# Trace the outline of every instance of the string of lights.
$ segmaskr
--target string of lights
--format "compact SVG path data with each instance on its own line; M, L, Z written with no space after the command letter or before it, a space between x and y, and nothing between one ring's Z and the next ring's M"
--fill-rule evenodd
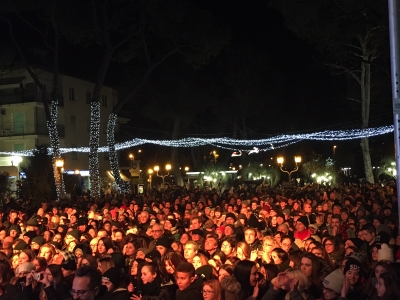
M326 131L304 134L280 135L266 139L250 140L241 140L223 137L224 138L193 138L193 137L176 140L159 140L139 139L137 138L114 145L116 151L134 147L145 144L151 144L169 147L195 147L209 145L225 149L232 150L250 151L249 148L257 147L257 151L267 151L287 146L298 142L301 140L336 141L350 140L387 134L393 132L393 126L383 126L383 127L360 129L330 131ZM60 148L60 153L78 152L89 153L93 145L89 147L65 148ZM34 155L35 150L24 150L26 151L8 152L0 152L1 155L9 155L30 156ZM109 152L108 146L98 147L97 148L98 152ZM96 163L89 158L89 165ZM52 154L52 149L49 149L49 154Z
M129 183L125 182L121 177L119 172L118 156L115 147L114 129L116 124L117 119L117 115L113 113L112 112L109 116L107 127L107 142L109 149L108 154L109 152L109 157L110 165L112 170L113 176L119 188L122 193L129 193L130 188Z
M89 152L89 164L90 180L92 195L95 198L100 197L100 185L99 164L99 160L98 156L100 127L100 102L91 101L91 114L90 131L90 135L89 148L85 146L86 151L85 152ZM80 148L69 148L69 152L84 152L78 150ZM62 153L67 153L64 149L60 149Z

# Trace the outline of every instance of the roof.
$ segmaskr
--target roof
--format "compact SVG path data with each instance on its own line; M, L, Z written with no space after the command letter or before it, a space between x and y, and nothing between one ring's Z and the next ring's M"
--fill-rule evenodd
M22 76L20 77L16 77L4 78L0 78L0 85L4 85L17 84L21 83L25 78L26 77Z

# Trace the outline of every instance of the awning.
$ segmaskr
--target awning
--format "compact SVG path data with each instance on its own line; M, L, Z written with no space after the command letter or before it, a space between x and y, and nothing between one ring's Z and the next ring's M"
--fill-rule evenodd
M0 89L5 89L18 88L20 87L20 83L26 78L22 76L20 77L0 78Z
M2 173L7 172L9 175L10 176L18 177L18 168L14 166L0 166L0 173Z

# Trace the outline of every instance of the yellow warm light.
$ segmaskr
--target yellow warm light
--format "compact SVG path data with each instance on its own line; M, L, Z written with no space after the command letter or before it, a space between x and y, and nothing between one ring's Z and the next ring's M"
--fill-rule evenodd
M130 160L133 160L134 159L134 155L131 153L132 154L128 154L130 155L128 156Z
M284 158L282 157L277 157L277 160L278 164L283 164L284 160Z
M80 170L76 170L74 171L76 175L80 174Z
M169 164L166 165L166 169L167 171L171 170L171 165Z
M149 169L148 172L149 174L153 174L153 169Z
M55 160L56 167L61 168L64 166L64 160L60 158L61 159L56 159L56 162Z
M295 156L295 161L296 163L300 163L301 161L301 156Z
M189 167L185 167L185 170L186 172L189 171Z
M154 169L154 171L158 172L159 170L159 166L155 166Z

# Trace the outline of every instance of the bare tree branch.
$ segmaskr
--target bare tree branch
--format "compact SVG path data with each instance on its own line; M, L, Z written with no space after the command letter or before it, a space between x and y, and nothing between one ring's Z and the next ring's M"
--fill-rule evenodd
M342 70L345 74L346 73L352 77L360 84L361 84L361 79L356 74L357 71L351 70L346 67L334 64L326 64L330 67L334 69Z
M348 97L347 100L353 101L361 104L363 102L360 100Z

